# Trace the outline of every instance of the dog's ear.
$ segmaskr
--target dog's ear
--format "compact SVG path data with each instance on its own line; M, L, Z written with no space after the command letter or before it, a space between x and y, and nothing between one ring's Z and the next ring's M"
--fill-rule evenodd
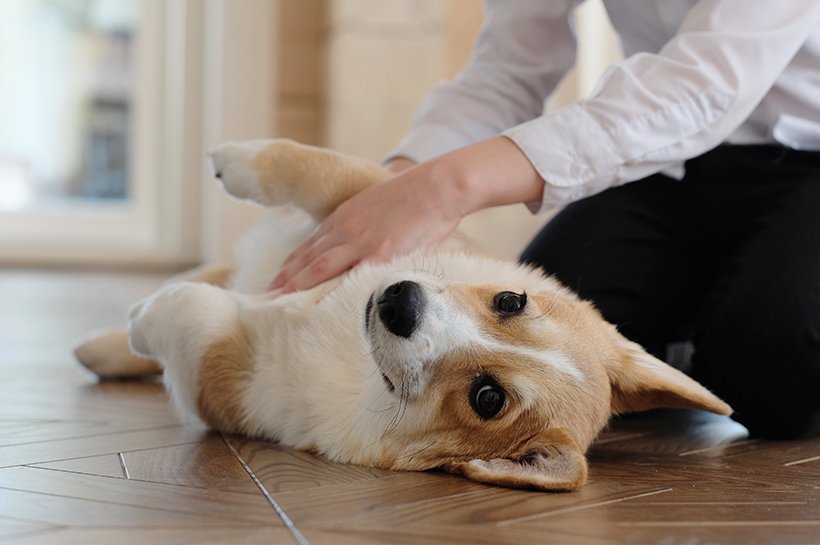
M585 483L587 474L587 464L584 454L562 430L551 429L540 433L534 437L519 451L507 458L496 458L487 460L475 459L463 462L450 462L442 466L447 472L463 474L471 480L515 488L524 488L551 491L571 491Z
M704 410L723 415L728 415L732 413L731 407L701 385L683 373L652 356L637 344L627 340L619 335L617 346L619 358L609 370L610 379L612 390L611 409L613 413L633 412L658 408L683 408Z

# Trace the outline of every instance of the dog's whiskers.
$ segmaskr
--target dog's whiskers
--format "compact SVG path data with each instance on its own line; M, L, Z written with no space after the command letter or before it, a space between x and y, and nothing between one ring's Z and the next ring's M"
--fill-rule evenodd
M384 439L397 429L405 413L406 413L408 396L407 395L403 385L402 384L401 392L398 403L398 407L396 412L389 423L382 436L382 439Z

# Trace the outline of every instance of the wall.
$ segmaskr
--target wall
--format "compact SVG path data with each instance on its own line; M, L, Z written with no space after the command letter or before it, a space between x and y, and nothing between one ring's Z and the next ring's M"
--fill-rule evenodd
M270 137L273 131L276 102L275 90L278 79L275 73L278 46L276 27L278 2L267 0L244 0L237 2L226 0L206 0L205 5L205 58L211 60L204 66L203 83L203 149L210 150L223 141ZM264 212L260 207L234 200L227 196L213 178L212 169L205 156L203 170L200 233L200 258L204 262L233 260L235 242L248 227L259 220Z

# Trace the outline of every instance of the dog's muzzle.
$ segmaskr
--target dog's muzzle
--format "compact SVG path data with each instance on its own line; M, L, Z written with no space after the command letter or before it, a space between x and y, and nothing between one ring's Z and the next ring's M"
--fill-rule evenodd
M409 338L419 325L425 303L423 290L418 283L406 280L390 285L377 300L379 319L389 332L400 337Z

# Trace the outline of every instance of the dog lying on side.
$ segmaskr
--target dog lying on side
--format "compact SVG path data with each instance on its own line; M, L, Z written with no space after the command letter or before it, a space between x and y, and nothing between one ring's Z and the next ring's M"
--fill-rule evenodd
M332 461L398 470L444 469L485 483L555 491L576 489L586 481L585 451L612 414L662 407L693 408L729 415L731 408L699 384L624 338L586 302L534 268L482 255L458 234L434 250L398 257L386 263L368 263L310 290L289 294L265 293L265 288L289 252L309 236L317 223L348 197L389 175L380 167L330 151L281 140L224 144L212 156L215 172L231 195L267 206L290 204L298 210L281 209L249 234L239 247L238 268L204 267L163 288L131 309L128 330L113 330L90 337L74 352L82 363L102 377L143 375L164 369L165 380L180 410L219 430L273 440L294 448L313 451Z

